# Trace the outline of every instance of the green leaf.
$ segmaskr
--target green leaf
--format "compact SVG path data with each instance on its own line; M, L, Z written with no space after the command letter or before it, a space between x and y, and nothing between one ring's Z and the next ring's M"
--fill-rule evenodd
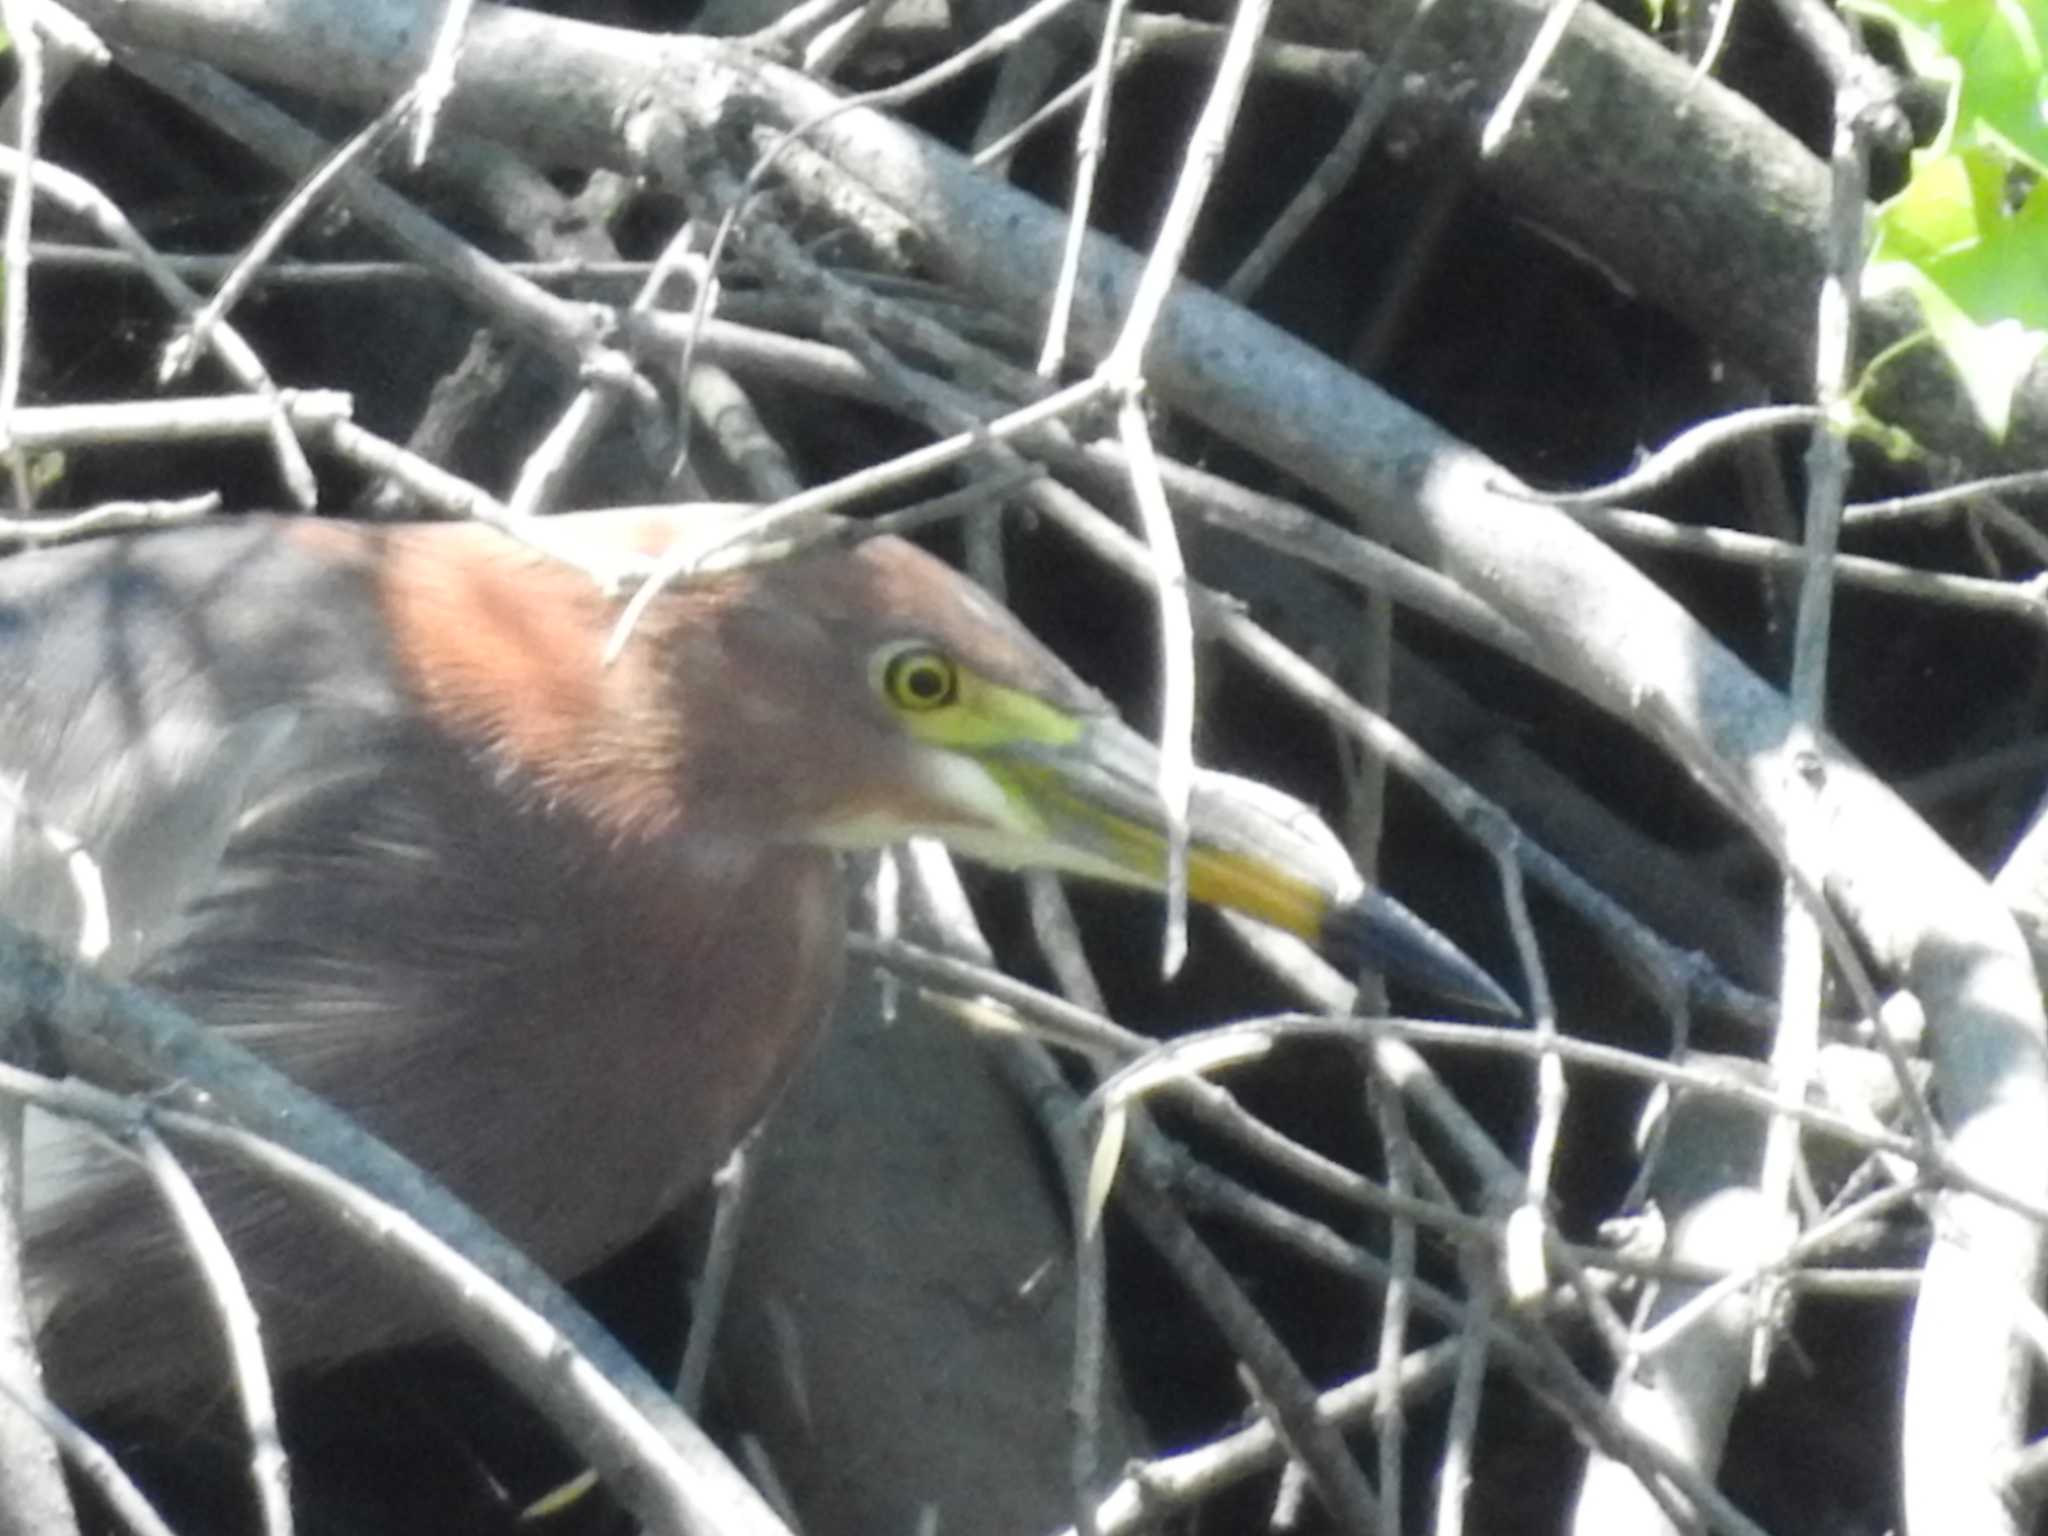
M1876 211L1874 249L1865 274L1866 292L1906 288L1918 297L1934 340L1952 360L1986 429L2001 439L2009 422L2013 392L2048 338L2048 110L2048 0L1852 0L1855 10L1893 26L1916 73L1947 86L1947 115L1936 142L1916 153L1908 186Z
M1946 152L1948 138L1964 148L1997 144L2041 172L2048 172L2048 120L2041 109L2047 104L2048 0L1855 0L1854 11L1885 21L1895 29L1915 73L1950 87L1950 120L1935 153Z

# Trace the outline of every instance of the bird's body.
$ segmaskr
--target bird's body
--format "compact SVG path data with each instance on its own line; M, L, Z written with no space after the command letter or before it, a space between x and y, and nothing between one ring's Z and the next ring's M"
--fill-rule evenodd
M59 946L76 944L81 905L43 833L59 826L94 850L114 920L114 967L225 1029L427 1166L552 1269L575 1274L630 1238L707 1173L772 1099L825 1016L840 970L841 903L832 853L719 828L694 837L663 809L668 764L634 784L605 740L626 731L600 694L637 699L633 678L608 679L594 662L612 615L585 579L480 528L393 530L259 521L83 546L0 565L0 769L25 815L2 816L10 914ZM78 1150L61 1198L37 1206L39 1289L55 1302L45 1341L56 1379L90 1401L152 1360L176 1376L209 1341L189 1310L162 1304L191 1286L190 1268L147 1193L114 1157ZM294 1361L418 1331L363 1267L306 1243L285 1202L239 1182L224 1202L237 1252L266 1296L272 1349ZM865 558L925 574L922 559L895 545ZM724 656L706 673L744 687L740 656Z
M76 837L97 864L112 925L102 963L222 1028L409 1154L554 1271L572 1275L628 1241L709 1173L776 1096L827 1015L842 965L841 899L833 849L922 826L984 851L1060 831L1014 820L1003 795L1035 782L1050 741L1107 719L1099 700L976 588L913 547L887 539L685 585L657 601L614 665L600 659L619 607L581 573L475 526L373 527L258 518L69 547L0 563L0 912L58 946L77 949L90 910L58 848ZM217 1371L189 1265L140 1181L116 1154L49 1133L32 1137L31 1272L57 1390L84 1405ZM428 1321L296 1218L283 1196L216 1168L204 1180L266 1315L266 1343L287 1364L343 1354L422 1331ZM592 553L658 552L674 529L660 516L592 514L564 525ZM958 704L942 682L980 710L962 725L932 726ZM100 1079L131 1079L119 1062L83 1062ZM981 773L1018 738L1027 760ZM1105 864L1092 849L1055 862Z

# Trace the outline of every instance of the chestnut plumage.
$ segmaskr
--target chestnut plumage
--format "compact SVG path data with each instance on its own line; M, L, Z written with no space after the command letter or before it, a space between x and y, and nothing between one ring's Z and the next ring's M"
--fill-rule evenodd
M0 563L0 909L60 947L76 945L82 913L48 831L79 837L99 864L114 928L102 963L225 1030L407 1152L558 1274L584 1270L636 1235L704 1177L767 1108L821 1028L843 967L837 850L928 831L981 858L1156 884L1165 848L1144 749L1092 692L980 590L914 547L887 538L687 583L658 598L612 665L602 655L619 607L585 576L476 525L384 527L253 517L42 552ZM190 1382L217 1368L187 1263L139 1182L117 1157L32 1120L31 1273L42 1338L59 1393L78 1405ZM266 1313L266 1339L284 1364L314 1361L409 1337L430 1326L265 1189L216 1167L201 1177ZM1398 973L1499 1010L1513 1007L1479 968L1385 897L1345 908L1327 880L1206 830L1197 808L1193 892L1316 938L1350 934ZM677 528L660 514L584 514L557 525L592 554L656 553ZM97 1076L125 1081L120 1062L91 1062Z

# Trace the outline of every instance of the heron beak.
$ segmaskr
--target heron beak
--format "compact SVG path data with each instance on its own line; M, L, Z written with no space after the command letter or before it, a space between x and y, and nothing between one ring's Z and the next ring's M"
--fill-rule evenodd
M1388 978L1494 1014L1518 1018L1522 1011L1506 990L1452 942L1396 901L1364 885L1328 829L1307 807L1269 787L1224 775L1198 772L1190 797L1187 821L1187 893L1197 901L1245 914L1302 939L1342 966L1378 970ZM1029 844L1001 862L1039 864L1156 889L1165 886L1168 848L1165 808L1159 796L1159 755L1141 736L1113 719L1094 719L1064 746L1011 742L980 755L981 765L1002 783L1012 810L1030 825Z

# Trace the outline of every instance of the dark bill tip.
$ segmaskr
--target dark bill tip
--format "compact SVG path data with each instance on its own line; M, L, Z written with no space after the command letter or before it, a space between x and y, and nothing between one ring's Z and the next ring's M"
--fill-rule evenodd
M1323 925L1322 946L1329 958L1342 965L1378 971L1393 982L1421 989L1444 999L1515 1020L1524 1016L1520 1005L1498 982L1447 938L1397 902L1370 889L1353 902L1332 910Z

